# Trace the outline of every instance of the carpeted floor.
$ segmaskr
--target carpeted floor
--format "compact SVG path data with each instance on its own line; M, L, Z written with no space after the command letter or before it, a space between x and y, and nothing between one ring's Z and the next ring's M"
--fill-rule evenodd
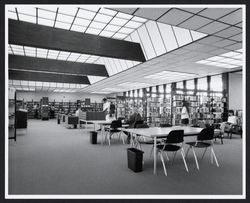
M225 138L223 146L219 140L215 143L215 151L220 165L219 169L215 164L210 164L210 156L209 152L200 163L200 171L197 170L192 152L186 159L189 169L189 173L186 172L180 154L177 154L174 164L166 161L168 176L164 175L162 165L159 158L157 164L157 175L153 175L153 158L149 158L151 146L142 146L144 151L144 170L136 174L127 167L127 149L130 145L123 145L122 142L114 139L110 148L107 144L101 145L99 139L97 145L90 144L88 131L92 129L66 129L62 124L58 125L55 120L44 121L38 120L28 120L28 126L27 130L18 130L17 141L9 140L9 194L49 194L53 195L62 194L66 195L75 194L81 195L92 194L159 194L200 194L220 195L229 194L242 194L242 141L238 135L234 135L232 140ZM194 140L196 137L186 137L186 141ZM197 151L198 156L202 154Z

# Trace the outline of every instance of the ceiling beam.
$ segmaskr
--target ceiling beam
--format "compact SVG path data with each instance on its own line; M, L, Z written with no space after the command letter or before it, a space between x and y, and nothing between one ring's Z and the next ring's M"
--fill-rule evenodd
M16 80L36 81L45 82L53 82L64 83L83 84L90 84L89 80L87 76L66 75L62 74L49 73L33 72L27 71L13 70L9 70L9 79Z
M15 55L9 55L9 69L28 70L33 71L37 71L56 72L69 74L90 75L107 77L109 76L107 71L104 65L95 64L83 63L74 62L57 60L53 59L48 59L31 57Z
M89 34L66 30L40 25L9 19L9 44L23 45L26 46L56 50L73 52L101 56L122 59L144 62L146 61L141 47L139 43L136 43L127 41L108 38L103 37Z

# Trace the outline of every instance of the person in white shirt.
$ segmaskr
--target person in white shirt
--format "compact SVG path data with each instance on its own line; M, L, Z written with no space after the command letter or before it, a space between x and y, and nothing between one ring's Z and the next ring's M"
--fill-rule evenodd
M109 120L110 116L109 114L110 108L110 104L105 97L103 100L103 111L105 112L106 118L105 116L106 120Z
M81 110L81 108L79 106L78 109L75 113L75 116L79 117Z
M184 100L182 109L181 114L181 122L183 125L187 125L189 122L189 113L187 105L187 104Z

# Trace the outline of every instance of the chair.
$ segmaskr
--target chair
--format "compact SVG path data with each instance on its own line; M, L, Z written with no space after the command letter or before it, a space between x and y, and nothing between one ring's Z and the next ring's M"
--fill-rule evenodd
M145 123L144 122L143 120L140 120L136 121L133 127L136 128L137 128L137 125L141 125Z
M218 168L219 166L213 147L214 131L214 129L212 128L204 128L197 137L197 140L194 142L189 142L185 143L190 146L189 147L187 151L186 156L186 158L191 147L192 149L195 160L197 168L199 171L199 166L196 154L194 148L205 148L201 159L203 159L204 156L206 152L208 147L212 148L211 149L211 162L213 165L213 158L215 161Z
M172 125L167 123L168 124L160 124L160 127L172 127Z
M167 160L169 160L167 153L167 152L173 152L174 154L174 156L172 162L173 164L177 151L179 151L180 150L185 167L187 172L188 172L188 168L186 163L184 150L183 147L183 143L184 139L183 138L184 134L184 130L173 130L166 136L161 136L161 138L165 138L163 144L157 145L157 149L160 156L161 160L164 170L165 175L167 176L167 173L165 164L163 156L163 152L165 152L166 154Z
M119 133L119 139L121 135L121 130L117 129L122 127L122 123L121 120L115 120L113 121L112 121L110 126L107 130L106 128L106 132L107 132L109 133L108 140L110 146L110 141L113 134L115 134ZM123 145L124 144L124 140L122 136ZM105 138L106 140L106 137Z

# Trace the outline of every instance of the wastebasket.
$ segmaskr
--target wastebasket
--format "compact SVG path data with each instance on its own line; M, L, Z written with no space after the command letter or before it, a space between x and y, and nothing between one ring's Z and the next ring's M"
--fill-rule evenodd
M90 143L93 144L97 144L97 132L95 131L91 131L90 134Z
M59 125L60 123L60 119L58 117L57 122Z
M134 148L127 148L127 154L128 164L128 168L135 172L141 172L143 169L142 165L143 159L143 154L144 152L138 149Z

